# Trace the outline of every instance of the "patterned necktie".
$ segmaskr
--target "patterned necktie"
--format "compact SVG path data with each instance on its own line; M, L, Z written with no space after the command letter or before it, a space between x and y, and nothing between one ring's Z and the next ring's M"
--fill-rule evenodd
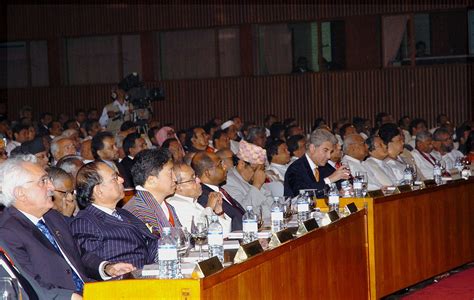
M319 182L320 178L320 175L318 167L317 166L314 170L314 176L316 180L316 182Z
M236 202L228 193L228 192L223 189L224 188L219 187L219 190L231 204L232 206L238 210L242 215L246 213L245 212L242 207L238 204Z
M121 221L123 221L123 220L119 213L115 210L112 212L112 216L113 216Z
M39 220L37 224L36 225L37 227L55 248L58 254L59 254L68 262L64 257L58 245L50 231L46 225L43 221L44 220ZM76 287L76 291L82 291L84 283L82 279L76 273L72 267L72 275L73 281Z

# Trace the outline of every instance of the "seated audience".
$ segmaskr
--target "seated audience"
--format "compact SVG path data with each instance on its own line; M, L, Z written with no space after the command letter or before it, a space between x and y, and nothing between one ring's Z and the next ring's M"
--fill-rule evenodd
M121 176L124 180L124 186L127 188L133 188L133 183L127 175L126 171L122 165L118 162L119 156L118 148L117 148L113 134L107 131L103 131L95 135L91 141L91 150L95 161L100 161L105 163Z
M433 134L433 150L431 154L435 159L441 161L445 165L446 171L450 172L449 171L454 168L455 160L464 156L460 151L454 149L453 140L452 136L447 129L443 128L438 128Z
M34 155L37 159L37 163L43 168L47 167L49 163L49 154L44 144L43 138L42 137L38 137L34 139L33 140L22 143L20 147L20 152L24 154L30 154Z
M216 155L222 160L226 170L227 170L231 169L234 165L234 157L236 158L232 151L229 149L223 149L216 152Z
M387 123L382 125L379 130L379 135L388 149L388 155L384 160L391 169L395 177L397 186L403 179L404 171L408 163L402 158L400 156L404 149L404 139L400 132L400 131L396 124L391 123Z
M67 217L72 217L77 207L75 196L75 187L72 175L61 169L57 167L52 167L47 170L48 175L51 179L52 183L54 187L53 198L54 207L52 207L63 215Z
M51 143L51 148L50 150L53 157L53 161L52 165L54 166L61 158L67 155L74 155L76 154L76 150L75 145L73 140L67 137L61 136L54 138Z
M54 188L45 170L35 163L36 158L32 155L8 160L0 166L0 185L2 189L0 196L0 203L7 207L0 215L0 235L18 264L30 277L35 279L43 288L50 290L56 289L67 290L71 296L75 293L82 293L84 282L89 282L91 277L98 278L108 278L124 274L133 270L133 266L125 263L112 264L104 261L92 253L79 253L66 221L60 213L53 209L52 195Z
M289 138L286 143L291 156L290 160L290 164L292 163L304 155L306 150L306 138L302 135L297 135Z
M227 235L231 229L231 218L224 213L222 206L222 198L215 194L210 197L205 208L198 203L197 202L198 197L202 194L202 190L199 177L198 179L195 174L194 170L188 165L182 163L180 164L175 164L173 169L177 180L177 185L175 194L166 200L170 204L174 207L180 221L182 225L190 231L193 218L196 218L204 216L210 216L215 213L220 217L219 219L224 231L224 235Z
M168 149L172 156L174 164L175 163L179 163L183 162L184 155L184 151L182 149L181 145L177 139L175 138L169 138L162 143L161 148L164 149Z
M217 130L213 135L212 138L213 144L215 151L216 152L223 149L229 149L230 147L230 140L228 137L227 133L221 130Z
M78 171L84 164L82 158L82 157L75 155L67 155L60 159L56 165L56 167L57 167L62 169L73 176L73 183L75 183L75 179Z
M266 170L266 174L267 178L271 181L281 182L283 184L285 176L286 171L288 167L288 163L290 162L290 154L287 147L286 143L282 140L274 140L267 143L266 148L266 152L267 158L270 163Z
M134 180L136 193L126 204L123 208L130 212L138 218L149 227L152 233L159 237L163 227L181 227L181 224L173 206L166 202L165 198L175 193L176 185L176 179L173 172L173 163L169 151L162 149L148 149L140 152L134 159L134 164L132 167L132 175Z
M299 190L304 189L314 189L319 191L319 193L324 192L328 185L332 183L337 182L342 179L348 179L350 174L347 169L343 168L335 169L327 163L330 158L331 154L334 150L334 145L338 142L333 134L323 129L317 129L311 133L307 146L305 155L304 155L289 166L285 176L284 191L285 196L289 196L294 197L299 194Z
M123 150L126 156L120 161L120 164L123 168L125 172L124 174L127 178L128 182L133 183L133 179L131 173L131 169L133 165L133 160L136 155L141 151L147 149L147 145L145 141L140 134L136 133L130 133L123 141Z
M146 264L151 264L155 262L158 244L158 240L139 219L129 212L115 206L124 196L123 179L111 168L103 162L92 162L83 166L78 172L76 182L77 199L81 207L84 207L71 222L70 227L74 238L82 254L87 253L92 254L103 260L114 262L123 261L131 264L137 268L141 268Z
M383 187L396 185L395 176L391 169L384 160L388 156L388 152L387 145L385 145L380 137L376 136L370 136L365 142L368 147L369 156L366 160L361 163L366 168L369 180L372 184L373 189L382 189Z
M429 179L433 179L433 170L436 160L431 154L433 149L432 140L432 135L429 131L425 130L426 131L418 132L416 136L415 149L411 152L414 159L418 168L425 178Z
M241 140L238 155L237 153L238 160L234 165L227 173L226 184L222 186L224 190L243 207L252 206L257 213L260 206L261 207L264 218L270 219L271 206L273 202L272 194L264 185L266 178L265 170L266 152L262 147Z
M232 219L231 226L231 231L242 230L242 217L245 212L244 208L234 199L229 194L226 190L221 187L227 179L227 173L222 160L215 154L202 151L195 154L192 160L191 165L195 172L197 177L200 179L202 187L202 193L198 200L198 202L201 206L206 207L210 197L220 197L222 200L222 206L224 213ZM213 196L216 192L218 196Z

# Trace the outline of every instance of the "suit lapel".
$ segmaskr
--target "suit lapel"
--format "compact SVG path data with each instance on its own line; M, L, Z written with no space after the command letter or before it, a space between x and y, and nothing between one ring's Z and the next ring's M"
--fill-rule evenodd
M306 156L304 156L302 157L303 161L303 166L307 174L308 178L310 178L311 181L316 182L317 182L314 176L314 172L311 168L308 161L307 160Z

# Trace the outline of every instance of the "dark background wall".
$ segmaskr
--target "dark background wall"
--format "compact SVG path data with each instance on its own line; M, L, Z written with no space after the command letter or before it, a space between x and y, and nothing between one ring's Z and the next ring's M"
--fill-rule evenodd
M362 4L349 5L340 0L330 5L128 5L19 5L7 6L8 41L39 39L47 39L48 51L50 86L39 88L24 88L0 90L0 95L8 100L9 113L14 116L22 105L30 104L36 112L44 111L73 113L74 109L94 107L101 109L110 99L111 84L76 86L66 86L61 83L61 38L66 37L122 33L140 33L142 46L142 74L147 86L159 86L165 89L166 101L153 103L156 118L163 123L172 122L179 128L204 122L214 116L225 118L238 113L246 120L262 122L265 114L272 113L282 118L293 116L308 130L316 117L322 116L331 122L342 116L352 117L356 115L373 119L378 111L387 111L397 118L404 114L426 118L431 125L439 112L447 113L455 123L474 118L473 95L473 65L469 63L395 68L381 68L380 43L372 40L380 36L377 15L425 11L442 11L452 9L466 9L470 1L445 1L441 4L434 4L430 1L404 5L400 3L380 5L367 1ZM346 46L359 50L363 53L375 53L362 59L353 51L347 54L346 61L349 70L296 75L252 76L253 64L250 24L331 19L342 18L346 20ZM155 81L151 61L153 57L151 32L155 30L211 27L236 24L240 28L241 77L182 80Z

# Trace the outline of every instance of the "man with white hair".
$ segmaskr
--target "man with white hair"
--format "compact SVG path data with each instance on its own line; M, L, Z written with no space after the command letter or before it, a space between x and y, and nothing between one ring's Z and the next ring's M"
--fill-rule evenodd
M75 155L76 153L76 148L73 139L64 136L61 136L54 138L51 143L51 147L50 150L54 160L52 165L54 166L61 158L67 155Z
M324 129L316 129L311 133L310 138L306 146L306 154L290 165L285 175L284 190L284 195L293 197L299 194L299 189L311 189L318 190L319 193L323 192L329 184L337 182L341 179L348 179L350 174L348 170L344 167L335 169L327 163L334 150L334 146L337 142L336 136Z
M81 299L79 295L82 291L84 283L92 280L88 277L100 277L104 279L124 274L133 270L133 266L123 263L111 264L91 254L87 253L81 257L69 230L68 225L60 213L51 209L53 205L52 197L54 188L48 175L40 166L36 164L34 156L29 155L8 160L0 166L0 203L6 207L0 217L0 237L10 250L9 254L16 258L18 264L45 289L61 289L72 299Z

